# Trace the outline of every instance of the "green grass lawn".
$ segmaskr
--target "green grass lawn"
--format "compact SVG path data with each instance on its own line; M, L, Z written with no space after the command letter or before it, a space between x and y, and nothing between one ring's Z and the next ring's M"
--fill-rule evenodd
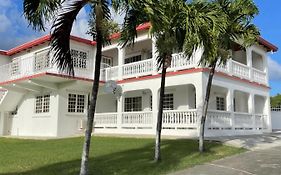
M138 175L163 174L182 169L213 160L222 158L234 154L243 152L245 150L226 146L216 143L207 143L207 152L203 154L199 154L197 150L197 141L189 140L163 140L162 145L162 159L161 163L153 163L154 143L154 139L148 139L126 138L104 137L93 137L92 142L90 156L90 168L91 174L102 175L120 174L125 175ZM0 174L33 175L77 175L80 167L80 160L82 148L83 138L75 138L51 140L25 140L6 138L0 138Z

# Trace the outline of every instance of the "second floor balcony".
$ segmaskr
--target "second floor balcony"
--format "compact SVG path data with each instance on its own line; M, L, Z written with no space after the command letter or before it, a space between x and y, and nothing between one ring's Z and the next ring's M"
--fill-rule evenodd
M68 75L64 72L61 72L51 61L50 57L47 50L45 51L34 55L19 59L14 59L11 63L4 65L0 66L0 82L7 82L18 79L44 73L53 73L57 74ZM116 80L121 80L138 77L158 74L156 63L155 59L152 58L143 60L115 66L110 66L102 62L101 77L101 81ZM268 85L268 77L266 69L262 70L242 63L234 59L230 59L225 65L221 65L217 66L217 71L222 72L228 75L233 76L244 79L264 85ZM171 65L167 71L169 72L173 71L173 72L187 69L198 68L203 68L199 63L199 58L193 57L189 59L185 57L182 53L173 54ZM73 58L75 73L75 77L93 79L94 74L93 65L93 61L89 59L79 56Z

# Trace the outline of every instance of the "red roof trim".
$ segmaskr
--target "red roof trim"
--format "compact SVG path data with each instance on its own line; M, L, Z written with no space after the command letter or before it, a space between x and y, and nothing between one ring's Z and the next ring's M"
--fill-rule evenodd
M50 35L46 35L44 36L29 42L23 44L7 51L6 50L6 55L10 55L9 56L20 52L22 51L33 47L44 43L48 41L50 41L51 36ZM75 36L70 36L70 39L74 41L80 42L85 44L92 45L96 43L92 41L87 39L82 38Z
M13 80L6 81L4 82L0 82L0 86L9 84L14 83L19 81L28 80L32 78L35 78L40 77L46 75L54 76L64 78L75 80L79 80L84 81L93 82L93 79L86 78L80 77L75 77L67 75L58 74L54 73L45 72L41 73L33 75L20 78ZM104 81L100 81L100 83L105 83ZM1 87L0 90L1 92Z
M50 41L50 35L46 35L44 36L39 38L32 41L28 42L16 47L11 49L7 51L1 51L0 49L0 54L2 55L6 55L10 56L14 54L18 53L22 51L33 47L44 43L48 41ZM278 49L279 48L264 39L261 37L259 37L258 40L259 43L267 48L267 51L271 51L276 52ZM90 45L95 45L97 41L93 41L75 36L70 36L70 39L75 41ZM149 29L151 26L150 22L146 22L148 23L144 23L138 26L136 30L139 31L141 31ZM121 34L119 33L115 33L110 36L110 39L116 39L120 38Z
M269 42L261 37L259 37L258 40L259 44L260 44L266 47L267 49L267 51L271 51L275 52L278 51L278 47Z
M0 50L0 55L7 55L7 51Z
M45 43L45 42L50 40L50 35L46 35L44 36L29 42L23 44L7 51L7 55L12 55L18 53L22 51L38 45Z

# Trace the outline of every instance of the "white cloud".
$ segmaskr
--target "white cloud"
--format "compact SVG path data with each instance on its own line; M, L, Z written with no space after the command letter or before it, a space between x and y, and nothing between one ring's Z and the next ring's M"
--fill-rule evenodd
M0 32L4 32L8 30L11 26L11 22L7 17L6 15L2 14L0 14L0 22L1 20L0 28Z
M6 50L34 39L46 34L49 34L52 22L46 23L46 32L41 32L35 31L29 26L27 21L24 17L22 12L20 6L22 6L22 1L6 0L0 0L0 36L1 40L6 42L0 42L0 49L6 49ZM83 8L79 13L73 25L72 33L70 34L80 37L88 39L92 39L91 35L86 34L88 30L89 12L87 8ZM124 15L120 15L120 14L113 11L110 6L110 10L112 15L112 19L118 23L118 24L122 24L124 19Z
M88 30L88 25L89 17L88 13L87 13L85 8L81 9L77 16L77 17L73 25L72 32L71 34L77 36L88 39L91 39L91 36L87 34Z
M276 61L269 57L268 62L269 68L269 72L270 80L277 81L281 81L281 64L280 64Z
M120 25L123 23L125 14L124 13L120 14L120 12L116 12L112 7L110 7L111 17L114 21Z

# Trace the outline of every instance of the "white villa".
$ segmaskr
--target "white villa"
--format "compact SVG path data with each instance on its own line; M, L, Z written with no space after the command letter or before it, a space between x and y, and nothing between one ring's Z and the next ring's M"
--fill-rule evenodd
M75 69L75 77L70 76L58 70L56 66L51 63L51 53L49 57L49 46L50 36L45 36L7 51L0 51L0 135L26 136L63 137L84 133L89 98L94 74L93 68L95 55L96 43L88 40L71 36L71 53L73 57ZM119 134L146 134L151 135L155 134L160 82L160 75L157 69L154 39L148 35L149 23L138 26L138 37L134 46L123 48L118 45L119 34L112 35L112 44L103 48L103 54L100 85L96 114L93 129L94 133ZM238 43L236 48L232 50L232 59L228 61L226 65L218 67L213 83L206 128L206 136L257 134L272 131L270 107L267 52L276 52L278 47L259 37L259 44L244 49ZM163 135L184 136L198 136L198 123L202 108L208 75L208 68L198 65L201 54L198 52L193 58L187 59L180 53L174 53L171 66L168 70L166 84L166 90L164 98ZM114 80L122 91L122 95L118 98L112 93L108 93L104 87L109 80Z

